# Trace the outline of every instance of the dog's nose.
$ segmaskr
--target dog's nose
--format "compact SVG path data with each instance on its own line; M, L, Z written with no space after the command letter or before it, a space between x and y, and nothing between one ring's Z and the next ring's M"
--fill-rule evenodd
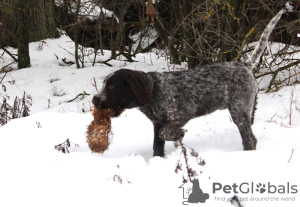
M94 105L94 106L98 106L100 102L100 99L98 97L94 96L92 102Z

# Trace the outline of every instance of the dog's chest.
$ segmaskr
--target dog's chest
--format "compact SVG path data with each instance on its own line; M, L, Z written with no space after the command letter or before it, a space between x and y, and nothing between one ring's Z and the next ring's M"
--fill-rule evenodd
M196 113L196 105L193 97L197 96L197 92L193 92L195 91L188 87L192 87L191 82L188 82L186 78L177 74L156 74L154 79L153 92L153 99L150 104L150 105L140 108L141 111L147 115L150 120L157 122L178 122L187 121L184 119L191 119Z

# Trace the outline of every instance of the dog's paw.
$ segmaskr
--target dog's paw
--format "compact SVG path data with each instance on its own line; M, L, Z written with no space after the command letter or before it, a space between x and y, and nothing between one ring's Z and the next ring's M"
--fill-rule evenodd
M256 150L256 142L252 142L250 141L246 143L243 143L244 149L245 151L250 150Z

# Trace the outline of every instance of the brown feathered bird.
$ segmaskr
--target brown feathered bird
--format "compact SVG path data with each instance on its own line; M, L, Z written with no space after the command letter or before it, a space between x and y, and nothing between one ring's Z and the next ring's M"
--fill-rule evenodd
M113 114L113 109L98 110L94 108L93 113L94 119L88 127L87 132L87 142L89 147L93 153L99 153L103 154L105 150L107 150L110 144L109 135L111 131L111 118Z

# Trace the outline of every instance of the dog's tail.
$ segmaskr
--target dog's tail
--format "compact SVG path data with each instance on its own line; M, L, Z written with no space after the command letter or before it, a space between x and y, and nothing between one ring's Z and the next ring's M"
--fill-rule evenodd
M268 40L271 33L277 23L280 19L284 11L285 10L281 10L269 23L263 32L263 34L262 34L258 44L254 50L251 56L246 62L249 63L256 65L258 62L265 49L267 45Z

